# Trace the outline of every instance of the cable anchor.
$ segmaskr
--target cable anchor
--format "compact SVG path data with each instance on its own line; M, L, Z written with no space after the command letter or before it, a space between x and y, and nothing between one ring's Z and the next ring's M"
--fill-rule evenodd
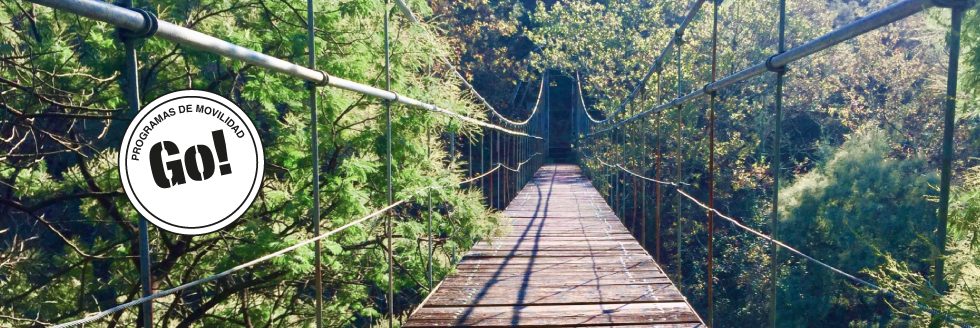
M785 65L777 67L773 64L773 59L777 56L781 54L783 52L768 57L765 63L765 66L768 71L776 73L781 75L787 73L788 69L787 65Z
M315 81L305 81L305 84L306 88L310 89L314 89L318 87L326 86L330 85L329 84L330 75L323 71L316 71L321 74L321 78Z
M139 39L143 39L151 37L155 34L159 26L158 19L153 13L141 8L126 8L140 14L143 18L143 24L139 29L131 30L119 27L117 30L119 38L125 41L129 41Z
M714 96L717 94L717 90L715 89L711 89L708 87L712 84L710 83L705 85L704 85L703 89L702 89L705 94L709 96Z
M679 28L675 30L674 35L675 42L678 44L684 44L685 41L683 37L684 35L684 31L681 29Z

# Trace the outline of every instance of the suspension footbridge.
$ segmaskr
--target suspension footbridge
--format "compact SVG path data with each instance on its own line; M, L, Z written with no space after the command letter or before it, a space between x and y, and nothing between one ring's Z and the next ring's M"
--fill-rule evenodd
M570 111L574 122L567 133L573 134L575 164L556 164L547 160L549 154L568 149L552 142L549 72L542 72L535 102L525 120L504 116L481 96L447 58L440 58L467 91L487 109L487 119L465 115L397 92L391 88L388 13L385 18L385 86L377 87L341 78L315 67L313 3L307 1L308 65L295 64L164 20L125 1L118 5L92 0L29 0L34 3L117 26L127 32L122 37L127 57L122 68L126 78L125 90L131 110L141 110L136 38L157 38L307 81L311 122L317 122L316 91L321 88L334 88L382 100L385 107L386 203L364 217L352 218L321 233L319 171L313 170L311 219L313 236L214 274L189 279L166 289L155 289L146 220L139 220L139 297L124 300L59 324L66 327L90 324L131 308L140 310L139 325L146 327L161 325L153 319L154 301L238 275L254 266L310 246L316 253L313 297L316 311L310 320L321 326L325 292L322 283L321 242L349 228L374 222L383 224L387 271L382 304L389 327L396 322L394 276L393 211L414 201L396 198L393 181L392 140L391 116L395 106L421 110L476 127L481 135L451 138L451 158L466 158L461 186L482 189L487 206L502 210L508 234L475 244L440 283L432 274L431 218L428 237L430 293L402 324L407 327L452 326L662 326L679 327L714 326L714 239L716 218L770 244L773 258L784 251L823 268L857 285L890 294L865 277L839 268L799 250L778 237L779 173L773 173L771 226L768 231L750 227L715 207L715 114L721 91L754 77L771 73L777 82L773 98L774 172L779 172L783 77L791 63L933 7L950 8L949 62L944 113L938 223L934 238L939 246L934 285L943 290L943 262L950 183L962 12L973 5L971 1L943 0L902 0L790 48L785 44L786 1L778 0L778 52L728 76L717 76L718 0L711 5L712 41L710 82L682 91L681 59L685 53L684 32L709 2L694 0L671 38L643 76L615 110L601 115L587 107L580 87L576 88L577 103ZM675 285L684 273L668 276L658 261L662 252L661 208L665 201L687 202L706 223L706 265L702 292L707 303L699 314ZM661 153L672 150L649 144L651 131L670 137L659 125L670 110L678 112L706 97L709 102L702 109L708 141L707 194L697 198L684 181L682 163L673 163L677 177L664 178ZM311 125L312 167L320 169L316 123ZM770 324L778 325L776 283L772 280ZM402 0L395 3L411 24L422 24ZM657 105L638 109L631 105L635 99L655 97ZM628 216L629 209L642 208L642 221L622 222ZM660 80L668 75L677 82L673 93ZM428 194L435 187L427 186L404 194ZM432 215L432 204L426 204L418 215ZM678 132L675 145L679 148L686 139ZM642 153L644 160L631 160L628 155ZM671 70L668 59L676 59L677 71ZM31 208L7 204L30 214ZM770 272L776 277L778 268L774 261Z
M700 327L703 322L653 258L636 240L577 166L566 164L548 164L541 167L530 182L520 191L503 213L509 220L507 235L477 244L459 262L455 273L445 278L403 327L473 326L482 327L530 326L545 327L632 325L669 325L673 327Z

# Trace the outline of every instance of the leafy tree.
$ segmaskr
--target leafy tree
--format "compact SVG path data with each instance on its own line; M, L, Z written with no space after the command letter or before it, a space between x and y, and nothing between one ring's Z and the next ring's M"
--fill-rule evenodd
M941 294L932 284L931 277L889 257L887 262L869 271L887 289L896 296L892 305L895 310L909 317L914 326L980 325L980 252L980 225L977 219L980 215L980 167L975 165L954 176L954 186L951 192L949 219L949 233L947 240L946 270L944 274L949 290ZM980 45L980 14L975 10L968 10L965 15L962 34L962 66L959 76L960 81L958 109L959 121L966 124L966 139L959 142L976 149L980 128L977 124L980 99L980 54L977 50ZM976 158L970 158L966 163L975 163Z
M856 273L885 263L883 253L919 272L928 272L932 249L932 232L935 228L936 203L929 200L937 194L932 187L938 180L936 174L928 169L924 160L917 158L906 159L894 158L888 144L888 134L873 130L862 130L852 135L828 160L813 171L803 175L780 193L780 238L792 241L801 251L824 261L846 272ZM878 298L864 290L855 288L855 284L822 267L798 257L789 256L782 265L784 272L780 280L779 299L785 304L780 307L780 323L789 326L802 326L809 322L828 321L843 324L859 318L873 319L860 314L864 311L880 312Z
M907 264L889 257L879 266L868 270L882 285L895 296L891 304L896 311L910 318L910 322L916 326L945 326L969 324L974 325L980 324L980 269L980 227L976 219L980 213L980 167L974 167L964 172L962 179L963 183L952 190L950 212L950 232L947 242L946 270L945 275L949 290L941 294L931 283L931 276L922 273Z
M0 244L0 321L27 326L68 320L139 297L136 225L138 216L123 195L117 175L115 149L132 113L127 113L121 87L127 83L120 75L123 54L111 26L23 1L0 1L0 87L0 132ZM265 145L266 171L261 192L244 217L221 232L191 238L150 229L153 289L163 290L220 271L311 237L311 166L307 96L302 81L161 40L150 39L140 43L139 56L143 102L174 90L193 88L219 93L237 102L254 121ZM494 216L483 208L478 190L460 188L461 161L447 167L445 141L438 137L450 130L473 139L482 131L437 115L395 105L393 109L394 183L396 198L410 201L395 210L395 301L386 305L387 271L382 226L375 221L351 228L327 240L324 249L325 318L327 326L361 326L376 322L389 306L401 315L413 307L425 292L426 244L423 188L433 188L436 280L448 272L452 257L495 230ZM433 56L450 53L444 41L415 26L379 1L363 0L315 0L317 67L334 75L373 85L383 85L382 18L392 11L392 74L394 90L482 120L484 116L468 94L436 65ZM155 316L158 326L311 326L313 315L313 248L305 248L228 278L155 301ZM384 108L379 101L354 93L321 87L317 98L320 108L321 181L323 232L335 228L385 205ZM305 13L299 4L286 2L212 0L196 2L154 1L149 8L165 20L294 62L305 62ZM122 311L98 323L105 326L130 325L136 321L137 310ZM432 12L417 0L413 5L422 14Z
M929 202L938 156L945 69L948 10L933 9L888 25L790 65L784 99L782 158L772 158L772 78L769 74L718 92L716 208L766 233L774 175L784 183L780 239L852 273L864 271L896 295L876 295L784 252L779 315L784 324L829 323L918 325L934 318L916 302L963 320L969 319L976 258L974 177L957 174L950 240L952 293L943 297L929 296L927 282L934 203ZM113 151L128 120L119 71L122 55L111 26L14 0L0 1L0 178L0 316L27 325L71 318L137 297L135 219L118 186ZM394 15L392 64L395 90L483 119L470 97L433 57L448 55L492 104L522 118L526 113L519 100L533 93L530 71L550 69L567 76L581 75L587 107L608 115L633 88L686 14L690 1L431 1L409 1L436 36ZM187 239L152 231L155 287L161 289L226 268L310 236L309 127L303 83L247 65L153 39L143 42L140 53L143 102L175 89L196 88L220 93L238 102L262 130L268 166L262 193L245 218L225 232ZM461 163L446 166L445 133L479 138L480 131L443 118L396 106L394 151L397 198L413 200L396 212L396 304L383 304L386 281L380 226L375 223L352 229L327 242L328 317L333 325L368 325L390 305L402 314L423 295L425 257L422 187L436 186L437 278L448 272L452 256L494 230L476 191L458 188ZM374 100L334 89L319 90L325 228L338 226L385 204L382 105ZM305 249L244 274L156 303L161 325L290 325L312 317L312 249ZM151 4L160 17L295 62L305 62L305 16L302 6L285 2L222 0L188 2L167 0ZM631 123L625 145L607 137L590 140L595 155L653 177L654 151L639 151L643 137L662 144L662 176L672 180L679 172L688 192L703 200L707 194L706 100ZM381 20L386 8L372 0L316 0L318 67L349 80L382 85ZM720 221L716 235L716 321L767 325L769 244ZM775 1L721 1L719 28L719 76L730 74L764 60L776 51ZM704 4L685 34L681 54L668 50L664 69L618 119L702 87L710 79L711 1ZM676 193L666 190L663 214L665 270L685 273L676 281L698 310L704 311L705 214L689 202L675 203ZM962 173L980 153L978 13L970 9L964 22L963 57L955 169ZM788 44L790 48L892 3L888 0L788 1ZM635 187L636 180L589 160L585 164L603 193L614 179ZM133 322L134 310L106 320L106 325ZM634 189L627 187L628 213L637 213ZM782 171L772 172L771 161L780 160Z
M929 195L926 183L935 174L938 157L944 82L935 78L946 75L943 34L949 12L934 10L895 22L792 64L786 80L781 158L772 158L772 79L770 74L718 91L716 162L716 208L767 234L773 175L780 175L784 189L816 174L833 176L842 172L826 171L826 164L862 166L839 158L855 157L854 139L865 139L863 129L875 128L886 138L875 152L887 163L861 168L882 174L895 168L890 177L917 182L913 187L887 191L905 197ZM618 106L663 48L690 6L690 2L651 2L629 3L568 0L534 11L536 28L528 33L535 42L550 45L541 55L569 75L581 73L587 106L609 114ZM931 205L918 198L909 203L922 205L909 215L890 219L894 225L913 224L924 237L912 235L891 240L890 230L866 228L877 224L878 213L866 209L847 219L850 225L864 229L852 231L825 212L822 219L801 215L782 223L779 239L823 256L853 273L882 263L889 253L927 273L923 260L929 257ZM626 145L607 137L591 139L593 152L607 163L622 164L653 177L654 151L635 151L644 134L663 144L661 174L673 182L679 168L687 192L702 200L707 198L707 101L696 101L679 109L669 108L661 115L648 115L639 127L627 127ZM769 244L723 222L715 236L716 321L767 325ZM839 323L884 322L893 318L879 299L835 277L827 290L816 289L822 285L792 280L795 273L817 273L820 268L788 266L796 269L782 274L781 300L794 300L787 308L780 308L780 318ZM719 77L761 62L776 52L776 3L771 1L723 1L719 9ZM706 2L687 29L678 62L676 49L668 49L663 73L655 74L639 98L620 118L659 105L703 86L709 80L712 4ZM661 263L669 273L684 272L679 283L696 309L705 310L705 218L702 211L688 202L675 203L672 188L665 187L663 237L666 259ZM788 2L788 47L795 46L891 4L890 0ZM585 162L603 193L612 181L623 181L630 199L632 179L593 160ZM956 150L960 160L978 154L967 131L974 131L975 122L959 121ZM805 231L816 223L825 221L819 236L834 235L827 251L799 231ZM833 188L822 200L832 204L854 202L861 198ZM846 254L838 251L842 244L871 245ZM873 185L881 178L863 179L854 183ZM781 172L771 170L773 160L781 162ZM809 306L817 311L806 316L799 313ZM631 213L628 202L626 222L637 219ZM801 259L787 255L781 260L797 262ZM684 224L677 223L678 205ZM896 202L881 200L880 207ZM675 229L682 228L679 242Z
M539 47L526 36L533 27L529 20L530 11L534 11L536 2L515 0L492 1L480 0L478 1L431 1L434 13L433 19L428 23L443 33L456 51L452 54L453 58L458 57L458 66L463 74L484 97L499 110L513 113L515 117L527 117L528 113L525 102L534 100L534 87L538 78L529 67L532 53Z

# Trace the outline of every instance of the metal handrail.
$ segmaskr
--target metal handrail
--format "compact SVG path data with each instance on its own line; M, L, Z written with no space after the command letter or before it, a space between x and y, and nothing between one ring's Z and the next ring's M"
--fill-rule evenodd
M541 138L475 119L404 95L330 75L323 71L316 70L249 49L209 35L162 20L156 20L157 28L153 36L199 50L242 61L320 85L330 86L382 99L396 102L409 106L447 115L468 123L500 131L508 134L541 139ZM104 2L93 0L28 0L28 1L45 6L74 13L84 17L104 22L129 30L140 30L154 23L136 11Z
M462 74L455 65L454 65L444 56L439 56L440 60L445 64L476 98L498 118L502 121L515 126L520 126L528 124L537 113L538 108L537 103L540 102L540 93L535 106L527 118L521 121L514 120L507 117L498 111L482 96ZM402 0L395 0L395 2L403 14L413 23L425 27L412 11L408 5ZM547 74L542 74L542 79L541 83L543 88Z
M630 104L635 98L637 93L644 87L649 79L653 74L662 70L663 61L667 54L681 39L684 33L706 0L697 0L688 11L684 19L675 31L674 34L649 68L640 81L633 89L624 101L619 104L617 110L607 115L605 119L601 120L595 120L589 114L589 119L596 123L605 123L610 121L617 115L625 110L626 106Z
M767 72L771 69L780 69L793 62L896 21L900 20L935 6L934 0L903 0L864 17L780 54L774 55L764 61L720 79L688 94L674 99L668 102L640 112L617 122L603 129L587 134L590 136L610 131L624 124L649 114L656 113L672 107L680 106L701 97Z

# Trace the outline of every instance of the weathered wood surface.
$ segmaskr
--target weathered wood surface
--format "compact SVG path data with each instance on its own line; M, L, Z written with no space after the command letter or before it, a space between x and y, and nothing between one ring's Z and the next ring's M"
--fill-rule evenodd
M510 231L508 235L477 244L459 263L455 272L445 279L423 305L405 323L404 327L468 326L493 327L527 326L538 327L614 326L621 327L704 327L702 321L654 260L630 234L588 180L583 177L577 166L557 164L542 167L503 213L510 218Z

